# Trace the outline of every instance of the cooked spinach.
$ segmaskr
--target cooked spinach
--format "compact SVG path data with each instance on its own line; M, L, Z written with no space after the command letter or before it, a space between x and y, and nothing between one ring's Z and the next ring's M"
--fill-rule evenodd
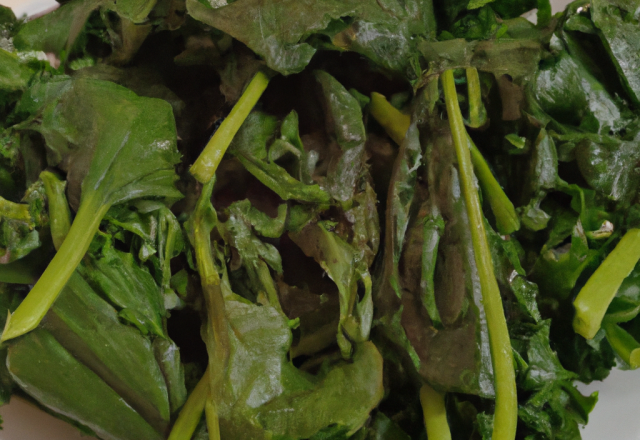
M24 22L0 6L0 322L4 328L0 350L0 405L19 394L88 434L112 440L271 439L415 439L576 440L598 398L580 394L574 383L604 379L616 364L629 370L640 367L640 296L639 235L640 99L638 5L629 0L578 0L553 16L549 1L473 0L302 1L298 0L70 0L49 14ZM519 16L537 8L537 25Z

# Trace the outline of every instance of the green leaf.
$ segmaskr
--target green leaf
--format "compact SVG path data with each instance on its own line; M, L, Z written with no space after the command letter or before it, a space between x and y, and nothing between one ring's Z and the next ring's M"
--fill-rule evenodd
M227 33L245 44L256 53L264 58L270 68L285 75L301 72L317 51L308 41L310 36L317 34L329 34L333 39L332 48L349 49L364 55L386 68L404 73L413 50L415 36L436 31L431 1L415 0L404 2L388 0L381 3L372 0L356 1L323 0L308 4L292 0L282 1L243 0L213 8L196 0L187 0L187 10L194 18ZM344 31L343 35L336 35L336 31ZM346 30L350 22L352 27Z
M501 27L494 12L490 6L484 6L488 3L490 3L494 0L471 0L467 9L479 9L473 13L467 14L453 25L451 29L454 36L458 38L464 38L468 40L484 40L494 36L500 27Z
M527 12L535 8L537 4L536 0L497 0L491 3L491 8L503 19L509 19L518 17Z
M21 300L22 293L20 288L0 283L0 317L0 325L4 325L6 321L6 316L18 306ZM15 387L14 381L7 367L6 359L8 346L3 346L0 350L0 406L9 403Z
M468 5L467 9L473 10L471 9L477 9L482 7L489 3L491 3L496 0L470 0Z
M337 286L340 296L340 320L338 328L338 341L343 357L347 359L351 356L352 346L351 341L362 342L368 339L373 317L372 287L370 275L365 262L357 257L357 251L336 234L328 230L326 226L319 223L308 225L298 233L288 234L307 256L313 257L327 273ZM358 301L358 282L364 283L364 297Z
M272 245L261 240L253 233L252 228L259 234L265 237L278 238L284 230L287 209L286 205L280 205L277 218L273 219L253 207L249 200L243 200L232 204L228 209L228 221L218 224L218 229L227 243L238 251L240 261L248 274L250 283L254 288L255 295L261 292L266 293L268 300L273 307L280 308L277 290L267 265L278 274L282 274L282 262L278 250Z
M376 273L376 307L383 315L381 326L385 336L396 344L400 354L417 369L423 379L435 384L442 390L494 397L493 379L488 356L489 350L486 325L484 321L484 308L480 299L480 287L474 274L473 254L465 209L457 173L450 173L456 161L446 122L432 114L422 131L429 134L420 139L416 125L411 127L397 158L388 197L383 268ZM433 280L435 300L442 325L438 330L422 310L424 306L422 298L428 285L422 283L423 256L430 251L425 236L425 222L437 215L446 220L438 245L438 252ZM422 190L425 184L431 189L428 193ZM419 159L424 148L425 159ZM415 112L424 112L423 108L418 107Z
M169 104L164 101L141 97L113 83L87 79L72 80L61 77L48 83L36 83L23 99L23 108L36 112L32 121L23 126L38 131L45 137L50 153L50 166L59 165L62 161L66 165L70 192L81 190L79 209L65 241L37 284L12 317L3 334L3 341L18 336L35 328L66 283L85 253L103 217L112 205L144 197L179 199L183 195L173 186L176 179L174 165L181 159L176 147L175 121Z
M602 136L599 141L586 138L576 145L575 153L578 166L582 175L590 186L600 193L613 200L627 202L635 196L640 182L640 176L637 171L637 163L640 159L640 153L635 142L622 142L607 136Z
M121 252L109 247L102 250L101 255L91 254L85 259L86 263L77 269L94 289L119 309L119 317L135 326L144 334L150 333L162 337L166 337L163 325L163 319L165 315L165 309L161 290L147 270L138 265L132 254Z
M292 199L318 203L325 203L329 201L329 195L316 184L309 185L295 179L281 166L268 160L267 143L274 135L277 124L276 118L260 112L252 112L246 119L233 141L229 149L230 153L236 156L249 172L264 184L275 192L284 200Z
M501 39L485 41L467 41L463 39L455 39L447 41L421 41L417 47L427 63L431 63L434 71L440 73L447 69L474 67L481 71L493 72L498 77L508 73L515 81L530 77L538 70L538 64L542 55L542 47L538 41L527 39L518 40L506 39Z
M352 433L361 427L382 398L382 358L372 342L355 344L351 362L340 361L334 365L327 365L318 376L313 377L296 369L287 356L293 340L287 317L269 304L261 305L252 304L231 291L224 265L223 255L216 249L216 265L222 272L220 286L225 303L225 313L228 320L230 352L228 373L224 375L220 387L220 400L218 412L220 420L220 433L222 438L248 438L265 439L269 438L300 439L309 438L330 425L342 425Z
M42 245L39 230L47 226L49 220L44 209L46 197L42 182L38 181L29 187L23 199L26 203L13 203L0 197L0 264L7 264L23 258Z
M74 0L53 11L26 23L14 38L14 46L21 51L33 50L60 54L63 50L70 51L76 39L80 35L91 12L101 4L104 0Z
M364 163L364 147L366 139L366 135L362 117L362 112L357 100L334 78L324 71L315 71L314 74L322 89L325 104L327 125L331 134L335 137L337 143L341 150L339 154L331 158L325 184L326 190L337 200L345 202L351 198L354 192L357 180L363 171Z
M55 337L74 357L90 368L123 397L125 401L153 426L160 431L166 427L170 414L167 389L161 370L156 361L151 343L132 327L120 323L118 314L115 309L99 296L79 274L75 273L43 322L42 327Z
M159 440L164 437L155 430L116 392L88 367L84 365L70 353L46 330L38 329L11 345L7 359L7 365L15 381L28 393L48 408L80 422L104 438L116 438L126 440L138 440L142 439Z
M604 0L596 0L591 3L591 15L593 22L600 31L601 38L617 70L623 85L634 103L640 103L640 61L636 55L640 49L640 31L638 27L639 22L635 12L636 5L632 2Z
M345 427L347 432L353 432L365 423L371 411L383 395L381 384L382 358L371 341L357 344L353 357L353 363L340 364L332 368L320 380L312 392L305 390L275 399L262 407L259 412L258 419L269 430L288 434L289 438L308 438L318 432L318 428L336 424ZM352 399L349 403L345 402L345 393Z
M24 90L27 86L28 82L32 75L32 73L29 68L20 63L19 58L14 54L0 48L0 90L9 91Z
M568 371L563 368L555 353L551 350L549 339L550 325L550 321L546 320L540 324L529 338L528 343L527 356L528 368L521 386L524 390L536 390L556 381L569 380L575 377L574 373Z
M181 359L179 347L174 342L169 339L164 339L158 338L153 341L153 347L155 358L164 377L168 393L171 414L174 414L184 405L187 398L187 391L185 385L185 379L184 368Z
M553 139L551 137L544 128L538 133L530 158L529 167L526 177L525 195L528 199L528 204L517 209L523 224L529 229L534 231L538 231L546 228L550 216L540 208L540 204L551 190L555 189L558 184L558 157Z
M551 60L546 62L542 69L537 73L534 86L535 96L542 109L559 122L577 127L588 132L606 134L611 130L618 131L627 123L619 106L607 89L596 79L579 59L573 57L564 48ZM585 109L580 112L575 112L576 108Z
M122 16L135 23L141 23L147 20L147 17L157 3L157 0L118 0L115 4L115 10Z

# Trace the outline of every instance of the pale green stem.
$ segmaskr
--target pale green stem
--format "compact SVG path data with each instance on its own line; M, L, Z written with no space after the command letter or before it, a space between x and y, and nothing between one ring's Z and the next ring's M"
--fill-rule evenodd
M576 332L587 339L593 339L600 328L603 318L610 304L623 281L631 272L640 258L640 229L630 229L592 275L580 291L574 302L576 313L573 322L573 327Z
M217 405L214 399L210 396L207 400L205 407L205 411L207 427L208 432L209 440L220 440L221 438L220 433L219 420L217 408Z
M210 181L213 177L217 168L232 140L266 88L269 82L269 78L264 72L258 71L250 82L238 101L234 106L229 114L216 131L208 143L203 151L190 169L190 173L200 182L204 184Z
M374 91L371 95L371 100L369 108L372 115L398 145L401 145L409 128L411 120L410 116L404 114L390 104L384 96Z
M14 220L17 220L25 222L32 226L33 222L29 209L29 205L25 204L18 203L12 202L0 197L0 220L4 217Z
M640 365L640 343L637 342L633 336L616 324L611 323L607 323L603 325L608 341L616 353L628 364L631 369L637 369Z
M516 433L518 415L517 394L511 344L498 285L494 273L491 254L486 235L484 220L474 179L473 169L467 135L459 105L452 71L448 70L441 75L448 116L457 157L463 193L470 225L475 260L481 287L484 308L486 315L495 381L496 401L492 440L514 440Z
M496 225L500 233L507 235L512 233L520 228L520 221L512 203L508 198L492 173L486 161L470 137L467 135L471 152L471 159L477 177L483 190L483 194L487 199L496 218ZM410 115L404 114L390 104L383 95L373 92L371 96L370 110L372 115L382 126L390 137L400 146L403 141L411 121Z
M99 227L100 223L110 206L101 204L97 198L87 198L81 204L79 210L66 238L58 251L36 284L16 310L7 321L1 340L5 341L22 335L36 328L64 287L87 251L92 240Z
M43 181L47 198L49 210L49 220L52 239L56 250L59 250L67 235L71 226L71 215L68 203L65 194L66 182L60 179L53 173L49 171L43 171L40 175L40 179Z
M208 368L205 373L189 396L186 402L182 408L176 421L173 426L170 434L167 440L190 440L192 437L199 423L205 408L206 403L209 398L210 383L209 372Z
M256 263L256 269L259 278L265 290L266 294L269 304L275 308L282 313L282 309L276 287L268 267L266 263L263 260L259 259Z
M420 400L423 412L424 423L428 439L447 440L451 440L451 434L447 419L444 397L444 394L434 390L428 384L424 384L420 390Z
M229 332L224 299L220 285L221 281L213 260L210 233L213 226L211 221L207 221L207 215L214 215L210 200L215 180L212 178L203 188L195 209L193 223L194 245L196 252L196 260L206 305L208 331L213 339L213 347L209 346L209 367L212 371L210 379L210 395L207 413L207 426L218 426L217 408L221 398L221 391L226 373L230 352ZM219 432L215 433L210 431L209 434L211 439L219 439Z
M469 126L472 128L477 128L482 126L486 121L486 111L482 102L480 81L477 69L473 67L466 68L467 85L469 106Z
M470 136L466 135L470 146L471 158L476 175L483 191L483 195L489 203L496 220L496 225L499 232L506 235L510 234L516 231L520 228L520 221L514 206L497 181L484 158L474 143Z

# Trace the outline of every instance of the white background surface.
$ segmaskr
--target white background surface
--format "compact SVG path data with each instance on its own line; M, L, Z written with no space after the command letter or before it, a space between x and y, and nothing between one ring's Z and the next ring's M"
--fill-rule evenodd
M595 382L588 386L579 387L585 395L599 390L599 401L591 415L588 427L583 432L583 440L640 440L640 370L632 371L622 371L614 370L604 383ZM90 437L81 436L75 428L43 412L20 399L14 397L10 404L0 408L0 414L4 420L4 430L0 432L0 440L65 440L90 439ZM32 14L47 10L56 4L54 0L0 0L0 4L12 7L19 17L26 12ZM569 2L565 0L552 0L555 12L560 10Z

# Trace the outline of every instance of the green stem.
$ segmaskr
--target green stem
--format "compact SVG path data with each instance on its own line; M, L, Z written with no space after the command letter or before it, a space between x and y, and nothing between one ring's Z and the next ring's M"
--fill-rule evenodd
M484 195L489 203L496 220L496 225L499 232L506 235L510 234L516 231L520 228L520 221L514 206L501 187L492 173L487 163L481 153L476 146L470 136L467 134L473 166Z
M30 213L29 209L29 205L20 203L16 203L12 202L0 197L0 220L4 217L9 219L22 221L27 223L33 227L33 220Z
M207 332L212 338L213 346L209 345L209 367L212 371L210 379L210 407L207 413L207 424L211 426L218 425L216 409L221 399L221 391L226 373L230 352L229 332L225 309L225 303L221 288L221 281L213 260L210 235L215 223L215 213L210 201L215 179L211 179L203 188L194 212L193 229L194 243L197 265L205 300L207 315ZM209 432L210 438L219 438L219 433Z
M203 151L190 169L190 173L200 182L204 184L210 181L213 177L218 166L231 142L248 115L255 105L269 83L269 77L263 72L259 71L252 79L238 101L233 108L225 120L223 121L210 140Z
M623 281L631 272L640 258L640 229L630 229L597 269L582 288L574 302L576 313L573 323L574 330L587 339L593 339L600 328L603 318L610 304Z
M471 159L477 177L483 190L483 194L487 199L496 218L496 225L500 233L507 235L512 233L520 228L520 222L514 206L508 198L492 173L486 161L470 137L467 134L471 155ZM387 133L398 145L402 144L411 120L410 116L402 113L390 104L383 95L373 92L371 96L370 110L372 115L383 127Z
M207 427L208 432L209 440L221 440L218 414L216 402L212 398L208 398L205 407L205 411Z
M608 341L616 353L633 369L640 367L640 343L637 342L633 336L616 324L608 323L603 326L606 333L606 336Z
M441 75L448 116L457 157L464 198L469 219L475 260L481 287L484 308L486 315L495 381L496 401L492 440L513 440L516 434L517 420L517 394L511 344L498 285L494 273L490 249L487 241L484 220L475 184L467 134L460 110L452 71L448 70Z
M276 287L268 267L266 263L262 260L258 259L256 263L256 270L258 274L259 279L265 290L266 294L268 300L270 305L280 312L283 313L279 298Z
M100 223L110 206L101 204L98 197L85 199L81 204L79 210L66 238L58 251L36 284L14 313L7 320L1 341L5 341L22 335L36 328L54 302L87 251L92 240L99 227Z
M66 182L60 179L53 173L49 171L43 171L40 175L40 179L43 181L48 202L49 212L49 219L51 234L55 249L59 250L67 235L71 226L71 215L65 194Z
M209 368L207 370L189 396L186 402L182 408L167 440L190 440L192 437L199 423L205 408L209 395L210 385Z
M451 440L451 434L447 419L445 404L444 399L444 394L438 392L434 390L429 385L424 384L420 391L420 400L423 411L424 423L428 439Z
M170 261L173 256L177 238L181 232L179 225L168 208L163 208L160 217L160 230L167 233L158 234L158 243L160 251L158 254L163 273L162 282L162 286L165 291L169 291L171 289L170 285L171 281L171 268Z
M486 120L486 111L482 101L480 81L477 69L473 67L466 68L467 85L469 106L469 127L474 128L478 128L485 124Z
M376 92L371 93L370 111L372 115L398 145L401 145L409 128L411 120L410 116L404 114L390 104L384 96Z

